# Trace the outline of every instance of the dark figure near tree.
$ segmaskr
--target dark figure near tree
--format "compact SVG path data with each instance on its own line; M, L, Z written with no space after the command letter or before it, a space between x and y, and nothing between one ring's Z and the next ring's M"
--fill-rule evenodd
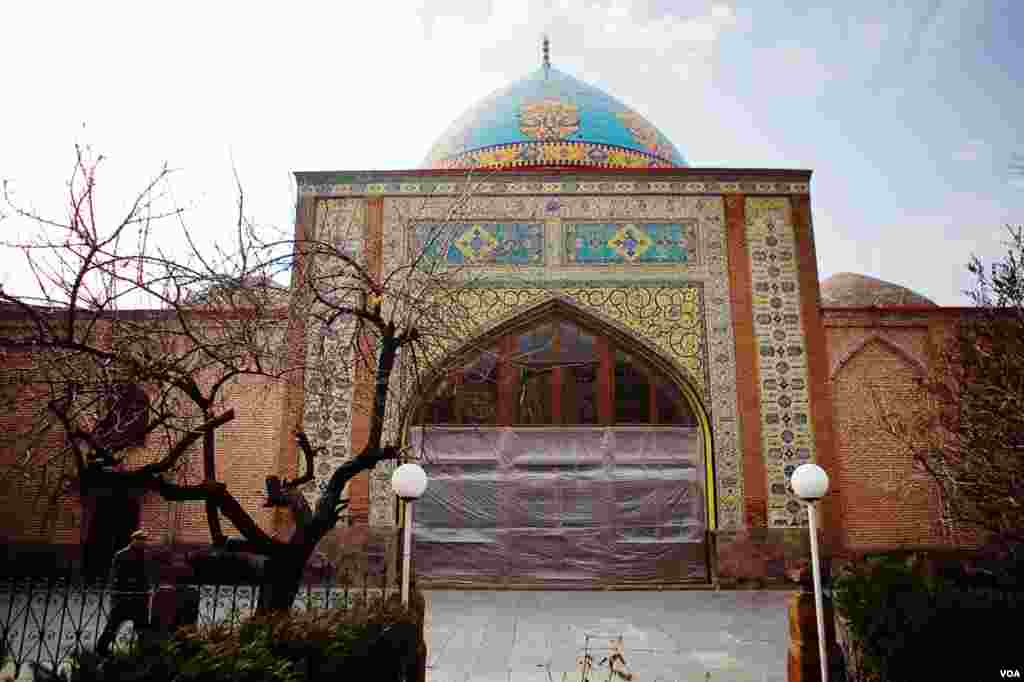
M131 620L137 634L150 627L149 606L151 592L148 571L150 563L146 560L145 547L146 536L143 531L137 530L132 533L129 544L115 554L112 564L110 582L112 590L109 615L106 626L97 643L96 652L103 656L109 655L109 649L121 625L126 621Z

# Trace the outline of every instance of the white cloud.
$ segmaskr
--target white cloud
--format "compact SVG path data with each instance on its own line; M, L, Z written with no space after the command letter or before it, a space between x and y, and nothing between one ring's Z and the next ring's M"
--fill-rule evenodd
M717 20L733 20L734 16L731 7L724 5L714 5L711 9L711 17Z
M174 183L175 199L194 208L189 219L206 234L224 233L234 217L232 157L247 188L251 212L259 221L288 228L294 218L292 171L416 167L440 133L473 102L541 65L540 35L549 34L554 65L615 95L653 121L695 164L815 166L815 213L827 208L832 215L816 222L823 267L860 271L877 268L881 277L905 281L946 302L956 301L929 272L961 268L964 243L989 239L988 234L963 228L948 235L953 245L914 272L901 273L913 244L890 237L879 225L917 225L923 235L938 222L889 214L896 200L884 199L863 210L856 204L881 173L907 187L905 157L917 137L885 151L872 146L870 163L858 161L853 123L883 101L908 120L929 116L919 106L928 64L973 17L962 0L925 25L913 74L904 63L915 11L878 2L876 16L847 17L849 5L788 13L776 7L750 9L712 0L654 0L637 4L616 0L410 0L388 3L331 3L309 8L253 3L240 15L234 5L183 0L172 5L139 0L128 8L100 3L48 3L13 3L0 26L0 63L25 65L8 70L0 87L0 177L14 178L19 196L51 214L62 212L63 186L76 140L89 141L112 158L102 179L106 215L119 216L128 195L165 160L183 170ZM1001 225L1011 211L978 213L973 205L932 192L927 210L953 225ZM964 147L934 145L942 158L984 158L994 151L962 135ZM0 281L20 278L18 259L2 255ZM879 83L870 100L858 89L875 74ZM987 129L965 119L964 130ZM1003 185L1004 199L1021 194ZM845 96L857 106L838 107ZM808 102L827 89L830 97Z
M252 214L261 222L288 227L293 219L292 170L415 167L448 124L480 97L539 66L541 34L551 35L553 64L618 95L655 121L686 122L678 113L678 92L695 90L710 77L717 40L736 20L728 6L706 4L685 16L655 15L622 0L594 4L591 0L439 0L386 3L331 3L309 8L253 3L242 14L232 5L184 0L173 5L142 0L128 7L75 3L19 3L7 10L0 31L0 63L25 65L6 72L0 91L4 104L0 129L0 178L14 178L19 196L50 215L62 213L62 191L76 141L91 142L111 159L101 177L104 203L111 217L119 215L130 194L165 161L182 170L174 182L175 199L191 208L190 221L206 234L226 233L233 216L232 158L245 182ZM18 262L5 253L0 278L25 282Z

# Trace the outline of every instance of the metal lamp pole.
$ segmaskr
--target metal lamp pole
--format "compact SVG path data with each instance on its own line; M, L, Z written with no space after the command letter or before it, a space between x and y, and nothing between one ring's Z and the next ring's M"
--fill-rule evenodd
M408 606L411 568L411 554L413 507L413 502L422 495L427 485L427 477L422 467L414 463L406 463L396 468L391 478L392 488L403 504L404 518L403 540L402 587L402 606Z
M816 503L827 493L829 483L828 476L822 468L812 463L807 463L796 468L791 477L791 484L796 495L802 499L807 505L812 561L812 572L814 591L821 675L822 682L828 682L828 669L825 636L823 605L816 518Z
M403 543L402 584L401 600L403 606L408 606L411 565L411 552L413 499L401 498L403 503L404 517Z

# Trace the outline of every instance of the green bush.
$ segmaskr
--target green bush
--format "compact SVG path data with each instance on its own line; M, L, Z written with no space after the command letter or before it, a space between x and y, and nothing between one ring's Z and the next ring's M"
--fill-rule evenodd
M421 644L422 611L407 610L393 601L351 610L312 611L251 618L235 629L225 625L181 628L169 640L141 644L130 651L101 659L88 652L78 655L66 680L73 682L295 682L344 679L347 674L353 678L369 675L376 680L413 680L423 650Z
M835 580L833 593L836 609L845 621L850 635L853 679L886 682L923 679L928 675L937 675L936 679L986 679L998 677L998 670L1019 665L1019 620L1024 601L1024 593L969 585L960 580L938 574L919 556L877 556L854 562Z

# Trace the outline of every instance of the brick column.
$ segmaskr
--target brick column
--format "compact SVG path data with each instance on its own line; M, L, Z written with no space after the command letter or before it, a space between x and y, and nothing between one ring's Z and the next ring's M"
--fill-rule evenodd
M293 434L303 422L305 392L304 387L305 372L300 370L289 375L284 390L280 428L281 436L276 465L276 470L281 479L294 478L298 467L299 453ZM289 311L286 341L288 350L287 361L290 365L300 367L304 364L306 352L306 316ZM315 233L316 198L311 196L300 196L297 201L296 221L294 237L296 244ZM291 526L290 512L283 508L275 508L273 530L282 533ZM303 262L298 258L292 273L291 289L295 289L303 275Z
M761 426L758 351L753 325L752 276L745 231L745 194L726 195L725 204L731 305L735 338L737 403L743 463L744 522L748 528L767 527L767 473L761 446Z
M794 235L796 243L801 310L806 341L810 417L813 425L817 463L829 474L831 485L835 485L841 478L840 463L836 456L833 429L833 415L829 375L829 364L825 335L824 323L819 304L819 278L813 236L809 194L791 196ZM841 546L842 526L843 491L834 487L821 504L825 549L835 551Z

